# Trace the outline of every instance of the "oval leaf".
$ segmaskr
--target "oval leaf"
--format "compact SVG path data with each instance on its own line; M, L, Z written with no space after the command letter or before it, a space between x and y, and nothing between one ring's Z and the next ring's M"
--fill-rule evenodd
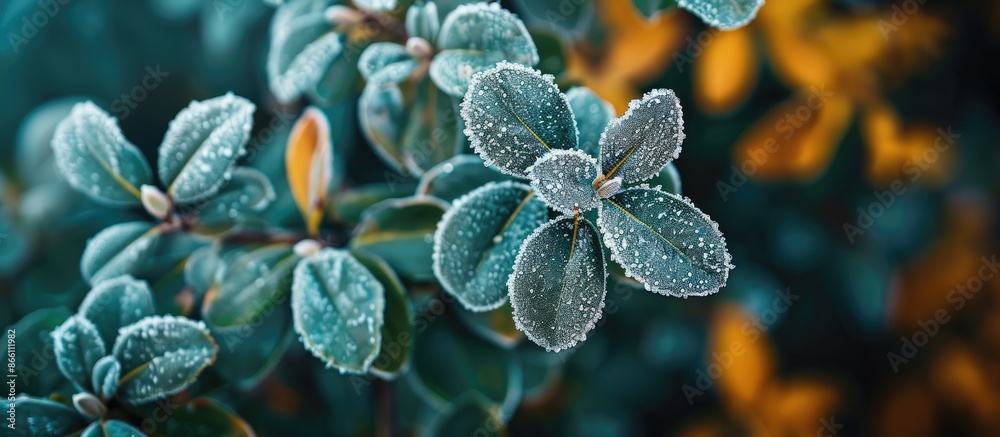
M202 397L193 400L172 411L170 416L171 420L160 423L163 428L162 436L209 437L255 437L256 434L246 421L224 406L209 398Z
M95 364L91 377L91 382L95 393L103 399L109 399L115 396L118 386L118 382L121 377L121 365L114 357L109 355L102 358Z
M333 99L340 95L343 90L350 88L352 80L341 74L345 70L343 36L334 32L324 13L329 2L325 1L296 1L285 3L279 7L274 16L271 27L271 41L267 63L267 73L271 91L280 103L290 103L305 93L319 93L324 81L328 77L338 76L338 86L325 91L323 97Z
M210 197L231 177L232 168L238 157L245 152L245 145L249 139L255 105L246 99L236 96L230 92L223 96L201 101L193 101L172 120L159 149L158 170L160 178L168 187L167 192L176 203L192 202Z
M713 27L724 30L732 30L743 26L752 21L760 8L764 4L764 0L678 0L677 5L695 14L707 24Z
M719 230L718 225L685 198L646 187L629 188L608 200L602 205L598 222L613 259L624 267L627 275L642 282L647 290L662 294L677 296L701 296L714 293L725 285L731 265L724 238Z
M94 324L98 331L105 345L113 345L118 335L119 329L156 313L155 309L152 292L146 282L137 280L129 276L122 276L97 283L84 299L79 309L78 313Z
M11 410L12 404L18 418L25 418L26 420L18 420L13 430L7 427L8 423L3 425L5 430L10 433L5 435L32 437L37 436L63 436L81 432L89 424L74 408L46 399L23 396L16 397L12 400L5 396L0 399L0 407L5 411Z
M80 437L144 437L145 435L141 431L126 423L115 420L108 420L106 421L100 420L91 424L83 433Z
M599 205L599 200L592 184L598 176L597 160L584 152L579 150L554 150L541 158L532 166L528 170L528 175L531 181L531 185L536 191L541 199L550 207L562 213L571 215L578 211L586 211L595 208Z
M312 235L317 235L320 223L327 203L329 186L333 176L333 156L329 122L325 114L316 107L308 107L293 127L286 149L286 169L290 191L305 221L307 230Z
M498 308L485 312L473 312L463 308L457 308L456 312L460 319L470 330L486 340L506 349L511 349L517 346L524 338L524 333L517 329L513 319L513 311L510 302L506 302Z
M508 284L515 323L532 341L550 351L567 349L586 339L586 334L595 327L602 314L606 292L606 266L598 232L589 221L578 216L558 218L538 229L528 237L517 256Z
M122 328L113 349L113 356L121 363L123 376L120 381L119 393L125 401L134 404L142 404L180 392L193 382L202 371L214 362L218 347L203 323L168 315L147 317L137 323Z
M74 105L70 115L59 124L52 140L55 161L60 173L73 188L102 203L113 205L136 205L141 204L139 186L151 183L151 169L140 151L123 136L116 120L89 101Z
M335 367L343 372L362 373L367 371L378 354L380 349L384 310L386 304L384 287L362 264L345 251L327 248L301 261L295 269L292 290L292 307L295 330L299 333L306 348L329 367Z
M358 8L368 11L377 12L381 12L390 11L396 8L398 1L396 0L353 0L354 5Z
M147 258L156 247L160 230L145 222L131 222L114 225L103 230L88 241L81 259L81 271L83 278L92 284L114 277L134 273L140 269Z
M456 98L464 95L474 75L493 66L502 60L530 66L537 64L539 60L537 48L523 23L513 14L502 8L496 3L476 3L459 6L447 16L441 26L437 41L438 49L442 51L433 59L430 70L431 77L442 90Z
M430 169L422 175L416 191L416 195L430 195L451 202L475 188L480 187L490 182L499 182L512 179L507 175L503 174L490 167L485 166L483 160L476 155L460 154Z
M198 208L197 215L199 224L214 226L235 222L246 215L263 211L275 200L276 196L273 184L265 174L251 167L238 167L233 170L229 181L211 198Z
M576 121L579 132L579 140L578 149L598 159L600 148L600 138L607 125L615 115L614 107L610 103L605 101L587 87L574 87L567 92L566 96Z
M447 204L440 200L432 197L411 197L400 199L392 199L381 202L367 209L352 241L350 247L355 250L361 250L374 254L386 261L396 273L410 280L421 281L434 280L434 273L432 268L433 236L437 225L447 209Z
M462 105L461 115L465 122L465 134L470 138L472 147L484 160L487 165L493 165L506 174L524 178L528 167L550 149L570 149L577 146L576 123L565 96L560 93L551 76L517 64L502 62L494 68L477 75L471 84Z
M408 369L410 363L414 334L413 321L413 309L406 290L401 281L386 263L373 255L357 251L352 253L355 258L370 271L385 288L386 306L381 336L381 345L379 355L373 363L369 371L385 379L393 379Z
M607 126L600 140L600 151L602 179L621 177L626 184L641 182L651 178L664 166L679 155L684 137L682 111L679 100L671 90L659 89L647 93L640 99L631 101L628 109L622 117L614 119Z
M487 184L458 199L442 218L434 237L433 265L435 274L445 291L458 299L463 306L473 311L487 311L501 306L507 299L507 278L513 270L513 264L518 249L530 233L546 222L548 212L545 204L538 200L531 188L523 184L511 182Z
M228 263L217 280L218 286L210 291L204 301L202 313L206 322L217 328L235 327L247 324L284 301L291 288L291 273L299 258L294 254L291 246L284 244L263 247L245 254Z
M412 4L407 10L405 18L405 25L408 35L421 38L432 44L435 43L440 27L440 20L437 6L434 1L429 1L422 4L416 3Z
M428 426L427 435L434 436L464 436L468 435L483 436L502 436L507 435L503 420L496 408L490 404L488 400L477 393L471 393L455 399L451 402L433 418Z
M106 346L94 324L81 316L75 315L69 319L52 332L56 362L59 369L80 391L91 391L91 377L94 367L101 358L107 354Z

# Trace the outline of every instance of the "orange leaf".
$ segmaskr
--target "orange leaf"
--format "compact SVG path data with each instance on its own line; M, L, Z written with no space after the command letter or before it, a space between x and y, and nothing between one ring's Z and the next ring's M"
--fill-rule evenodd
M918 124L904 128L898 116L892 108L883 103L874 105L864 113L862 129L869 153L868 177L875 186L887 186L893 182L902 179L907 183L919 177L922 184L929 180L934 183L941 183L948 177L951 159L948 151L953 145L947 143L934 127L926 124Z
M317 234L327 200L329 183L332 177L332 149L329 122L323 112L314 107L308 107L293 128L286 149L286 170L290 189L296 204L303 216L309 233L314 236Z
M722 113L730 111L745 100L756 83L758 70L753 35L749 27L744 27L733 31L715 33L714 40L706 45L704 51L694 64L694 91L696 104L705 111L711 113Z
M709 363L705 371L708 376L716 380L719 393L729 406L737 411L744 411L752 408L762 389L773 376L775 364L775 352L771 341L764 330L753 322L750 316L737 306L728 305L720 308L714 318L709 346L711 352L708 358Z

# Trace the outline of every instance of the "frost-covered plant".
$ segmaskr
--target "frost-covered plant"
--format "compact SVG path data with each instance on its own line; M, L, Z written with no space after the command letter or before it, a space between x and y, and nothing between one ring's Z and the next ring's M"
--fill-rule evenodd
M71 398L72 408L55 400L23 396L3 401L5 410L13 403L19 414L26 414L29 418L19 431L23 435L68 435L82 432L82 436L144 436L143 432L128 423L138 421L143 415L142 406L187 389L203 370L215 361L219 348L203 323L181 317L157 315L151 290L146 283L125 275L97 283L88 294L77 312L53 331L54 356L58 369L77 391Z
M680 102L671 90L655 90L632 102L624 116L606 122L596 150L580 143L580 132L593 132L595 125L578 127L569 99L553 84L553 78L517 64L503 63L474 77L461 107L468 137L485 163L525 182L490 183L458 199L444 217L435 234L434 270L443 287L473 312L497 308L509 298L517 327L536 343L555 352L583 341L601 316L606 290L605 245L628 276L641 281L647 290L671 296L701 296L713 293L725 285L731 265L724 238L715 223L685 198L643 184L679 155L684 135ZM597 227L583 214L597 208ZM550 221L549 208L560 214Z
M733 30L744 26L754 19L760 7L764 5L764 0L677 0L676 5L695 14L707 24L713 27L724 30ZM633 0L639 10L648 16L653 16L662 10L664 2L641 0Z

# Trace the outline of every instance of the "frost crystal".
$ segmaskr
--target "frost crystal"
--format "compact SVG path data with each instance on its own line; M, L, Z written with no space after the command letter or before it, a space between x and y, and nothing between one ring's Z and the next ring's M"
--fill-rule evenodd
M600 151L601 169L605 178L621 177L626 185L641 182L654 177L661 168L680 154L681 144L684 140L682 110L679 101L672 90L658 89L645 94L642 99L630 102L628 111L620 118L612 120L607 126L600 140Z
M586 211L597 207L599 203L595 190L591 183L598 177L597 160L580 150L553 150L541 158L528 170L531 186L535 188L542 199L552 208L564 214L574 214L577 210Z

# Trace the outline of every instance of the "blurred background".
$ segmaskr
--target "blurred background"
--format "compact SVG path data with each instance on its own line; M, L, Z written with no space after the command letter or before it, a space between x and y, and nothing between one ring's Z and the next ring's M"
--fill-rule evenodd
M525 20L543 57L537 68L556 75L560 88L587 85L623 113L630 100L653 88L673 88L683 102L687 139L677 164L685 195L720 224L737 266L721 293L700 299L664 298L623 283L610 284L604 318L582 348L554 358L521 344L525 391L508 428L509 434L706 436L713 435L1000 435L1000 286L997 235L1000 83L1000 1L768 0L750 25L728 33L709 28L690 13L675 8L656 13L672 0L520 0L500 2ZM254 130L288 125L302 107L276 105L268 90L264 66L272 8L259 0L0 0L0 82L3 86L0 131L0 325L8 326L41 309L77 306L87 290L77 267L86 239L110 224L143 217L143 211L109 211L74 193L55 173L48 144L53 128L75 102L90 98L119 118L124 134L152 160L169 122L187 103L232 91L258 104ZM371 434L377 413L367 391L359 401L346 378L324 369L297 345L272 376L242 393L219 395L263 435L281 435L293 426L304 434ZM345 149L347 185L380 181L386 169L360 137L352 98L329 109L338 147ZM413 393L399 381L394 382L404 435Z

